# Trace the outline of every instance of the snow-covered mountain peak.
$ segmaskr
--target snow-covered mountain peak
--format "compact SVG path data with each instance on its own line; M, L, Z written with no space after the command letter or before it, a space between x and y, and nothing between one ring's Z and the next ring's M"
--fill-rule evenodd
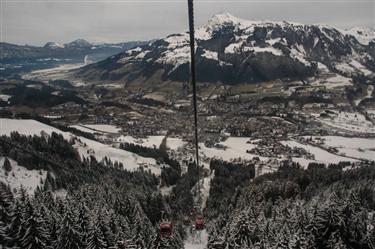
M243 20L237 17L236 17L229 13L218 13L220 14L216 14L209 19L208 21L208 25L213 26L218 25L229 24L233 24L241 22Z
M328 66L331 70L341 72L347 76L358 75L373 77L373 56L370 51L372 46L364 46L354 36L350 36L341 30L327 25L314 25L283 21L252 21L238 18L228 13L215 14L207 23L196 30L196 51L198 74L198 80L205 82L219 82L242 83L257 82L266 80L304 78L319 74L317 63ZM185 81L189 79L189 67L190 53L188 32L172 34L164 38L128 51L118 55L102 63L91 66L100 70L107 68L113 69L114 77L118 78L117 69L126 68L121 76L125 82L147 78L156 79L161 76L160 80ZM86 68L81 71L91 77L92 68L85 73ZM110 77L110 72L104 77Z
M304 24L296 22L286 21L282 21L260 20L249 20L240 18L233 15L229 13L221 13L215 15L208 20L208 24L203 26L206 27L216 28L227 25L237 26L241 29L245 29L254 26L305 26Z
M59 43L55 42L47 42L44 46L45 48L49 48L53 49L58 48L63 48L65 47L64 44Z
M351 35L355 37L361 44L368 45L370 41L374 41L375 39L375 30L374 28L364 27L355 27L350 29L342 31L343 33L347 35Z
M87 41L83 39L79 39L75 40L69 43L65 44L65 46L70 47L79 48L83 48L92 47L92 44Z

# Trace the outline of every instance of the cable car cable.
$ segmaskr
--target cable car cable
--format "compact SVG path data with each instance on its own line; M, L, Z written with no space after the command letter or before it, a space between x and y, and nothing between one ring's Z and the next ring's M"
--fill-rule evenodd
M188 4L189 26L190 44L191 66L190 64L191 73L190 77L192 85L193 91L193 97L194 115L194 119L195 141L195 145L196 163L198 171L198 181L197 185L198 191L198 200L200 203L200 177L199 172L200 174L199 159L199 155L198 132L198 119L197 104L196 87L195 54L195 48L194 21L194 17L193 0L188 0Z

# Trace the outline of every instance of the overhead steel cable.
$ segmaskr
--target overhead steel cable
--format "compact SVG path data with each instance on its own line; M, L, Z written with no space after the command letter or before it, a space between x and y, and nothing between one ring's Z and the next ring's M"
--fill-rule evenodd
M198 113L197 108L196 79L195 56L195 50L194 19L194 15L193 0L188 0L188 8L189 24L190 46L191 63L190 66L191 72L190 79L192 84L193 92L193 98L194 116L194 120L195 140L195 144L196 164L198 172L198 181L197 185L198 191L198 201L200 201L200 179L199 172L200 174L199 159L199 155L198 132Z

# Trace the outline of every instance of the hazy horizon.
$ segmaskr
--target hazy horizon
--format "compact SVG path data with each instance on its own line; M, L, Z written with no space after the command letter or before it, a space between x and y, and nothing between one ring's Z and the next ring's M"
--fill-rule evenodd
M187 31L187 7L186 1L143 0L139 1L119 0L80 0L76 1L64 0L41 1L35 0L20 1L16 0L12 1L3 0L1 6L2 22L1 20L2 34L1 41L15 44L40 46L48 42L66 43L80 38L92 42L114 43L156 39L175 33ZM355 27L374 27L374 1L329 1L325 2L318 0L300 2L283 0L275 0L262 2L258 1L211 1L203 0L195 2L196 27L203 25L215 14L226 12L243 19L254 20L287 21L308 24L327 24L343 29Z

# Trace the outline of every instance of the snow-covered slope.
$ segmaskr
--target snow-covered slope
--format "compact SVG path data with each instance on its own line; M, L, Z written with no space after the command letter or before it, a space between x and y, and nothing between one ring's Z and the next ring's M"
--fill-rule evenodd
M313 137L314 140L318 139L322 140L325 147L332 147L337 149L339 154L341 154L355 158L370 160L375 160L375 138L359 138L351 137L329 136L324 136L322 137Z
M155 148L159 148L160 144L161 146L162 140L166 137L164 136L159 136L161 135L155 136L149 136L145 138L135 138L131 136L127 135L129 136L121 136L116 139L116 142L121 143L129 143L144 146L142 147Z
M33 194L37 187L42 185L41 181L46 179L47 172L43 170L29 170L22 166L21 166L15 161L9 158L8 159L11 165L11 170L7 174L3 167L5 158L0 156L0 181L4 182L5 184L9 185L12 191L17 191L22 187L26 190L29 195Z
M367 45L372 41L373 43L375 39L375 30L374 28L364 27L356 27L346 30L343 31L346 35L353 36L362 44Z
M78 142L73 146L77 149L81 156L87 157L91 155L100 161L106 157L110 158L113 162L116 161L123 163L125 169L130 170L134 170L142 166L146 169L149 169L158 176L162 170L157 165L155 159L142 157L132 153L101 143L82 137L78 137L72 134L68 132L63 132L55 128L34 120L27 120L5 119L1 118L0 121L0 135L8 135L8 137L13 130L25 135L40 135L42 131L48 134L55 132L63 135L65 139L69 140L73 137L77 137L82 143Z
M290 141L284 141L280 142L284 145L287 145L293 148L293 147L302 148L306 150L308 152L314 155L315 159L316 160L312 160L303 158L293 158L292 160L299 163L299 164L305 168L307 168L309 163L313 162L322 163L327 165L332 164L336 164L340 162L348 161L352 162L356 162L357 160L341 156L336 155L329 152L318 147L313 146L304 144L298 142L293 140L288 140Z
M348 77L362 75L369 78L373 78L375 69L373 48L375 43L370 31L355 29L348 31L341 30L327 25L308 25L289 22L255 21L244 20L226 13L213 16L207 24L197 29L196 33L197 75L199 81L209 82L239 83L258 82L277 79L300 79L319 74L318 62L326 67L329 72L339 73ZM77 77L93 80L106 80L125 82L137 82L151 79L152 83L159 83L166 80L177 81L187 81L189 77L189 33L173 34L167 37L133 49L112 57L106 60L83 68L78 70Z

